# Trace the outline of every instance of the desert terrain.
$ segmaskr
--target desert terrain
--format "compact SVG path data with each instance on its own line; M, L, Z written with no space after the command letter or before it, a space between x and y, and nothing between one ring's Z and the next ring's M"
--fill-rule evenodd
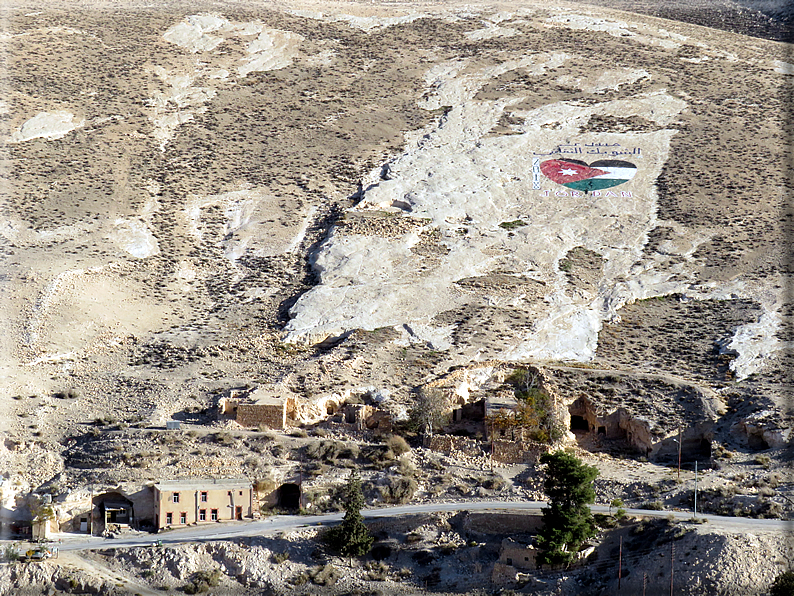
M5 526L30 519L30 506L49 494L67 533L78 501L99 494L136 495L167 479L248 478L264 496L283 484L299 482L308 513L330 510L351 469L361 471L368 506L486 499L543 500L542 475L530 459L495 458L488 419L437 429L455 448L438 448L415 425L416 401L435 391L446 396L447 423L480 399L487 413L519 394L515 373L529 371L548 400L552 422L539 442L571 451L598 468L597 503L675 509L691 508L698 459L704 513L786 519L791 516L791 325L792 57L788 12L773 3L669 4L662 9L649 2L540 3L374 2L12 2L2 6L0 132L0 409L0 514ZM0 573L0 593L79 593L89 575L106 575L94 588L102 593L164 593L214 565L224 571L217 593L493 592L504 587L535 593L615 593L593 566L530 581L495 583L491 572L509 532L483 532L459 516L430 515L377 529L390 555L347 570L333 582L314 551L314 530L252 540L71 555L71 565L5 566ZM790 545L780 533L741 534L706 525L649 529L638 523L604 529L598 548L605 566L620 531L639 544L644 531L658 534L658 553L682 544L681 582L704 594L759 594L790 562ZM223 405L249 393L295 404L288 425L240 425ZM365 408L389 419L388 433L344 414ZM643 575L667 573L650 565L629 578L635 591ZM674 445L683 438L686 448L679 476ZM112 583L114 570L131 577L129 586ZM458 578L476 562L480 569L465 583ZM391 434L402 435L410 448L398 449ZM289 560L273 562L275 552L290 552Z

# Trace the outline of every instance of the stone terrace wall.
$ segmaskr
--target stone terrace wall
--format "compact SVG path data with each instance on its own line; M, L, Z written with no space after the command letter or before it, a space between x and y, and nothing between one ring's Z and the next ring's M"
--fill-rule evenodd
M283 429L286 425L286 413L284 405L256 404L238 404L235 421L242 426L255 428L263 426L273 429Z
M446 435L435 435L430 438L425 445L429 449L452 456L464 455L474 457L485 455L481 442L476 440L465 437Z
M544 444L527 441L517 441L493 440L493 459L498 462L515 464L520 463L537 463L541 455L550 451L550 447Z

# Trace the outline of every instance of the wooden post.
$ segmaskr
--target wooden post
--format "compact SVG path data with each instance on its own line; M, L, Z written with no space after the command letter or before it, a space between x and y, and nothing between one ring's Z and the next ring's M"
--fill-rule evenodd
M88 524L89 535L93 537L93 519L94 515L93 498L93 484L91 484L90 487L89 509Z
M618 589L622 588L621 587L622 569L622 536L620 538L619 553L619 557L618 580Z
M697 512L697 482L698 478L697 463L697 459L695 462L695 477L694 500L694 512L693 516L696 520Z
M643 589L642 596L645 596L646 594L647 577L647 573L644 572L643 575Z
M675 544L671 543L671 559L670 582L670 596L673 596L674 576L674 545Z
M679 424L678 433L678 480L680 481L681 464L682 446L682 440L681 427Z

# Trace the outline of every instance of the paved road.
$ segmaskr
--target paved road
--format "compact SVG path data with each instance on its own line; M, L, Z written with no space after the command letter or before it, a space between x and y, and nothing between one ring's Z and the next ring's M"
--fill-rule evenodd
M222 540L250 536L264 536L305 526L332 524L342 519L343 513L313 516L273 516L260 521L236 522L198 526L153 534L144 534L115 539L69 535L60 535L65 540L60 546L60 551L75 551L130 547L149 545L158 540L167 545L194 542ZM503 511L539 511L546 503L525 501L517 502L485 501L481 502L456 502L410 505L363 510L364 518L393 518L414 514L445 511L482 511L486 510ZM768 520L707 515L699 515L698 519L707 519L708 526L733 531L783 531L792 530L792 521ZM672 517L684 521L691 520L693 513L681 511L658 511L627 509L629 515L656 517ZM595 505L590 508L597 513L608 513L608 507Z

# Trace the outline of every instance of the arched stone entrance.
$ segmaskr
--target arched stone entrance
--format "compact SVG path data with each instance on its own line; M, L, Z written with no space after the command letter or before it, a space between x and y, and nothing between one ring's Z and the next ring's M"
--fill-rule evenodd
M300 509L300 488L297 484L289 483L285 483L279 487L278 491L277 502L278 507L285 509Z

